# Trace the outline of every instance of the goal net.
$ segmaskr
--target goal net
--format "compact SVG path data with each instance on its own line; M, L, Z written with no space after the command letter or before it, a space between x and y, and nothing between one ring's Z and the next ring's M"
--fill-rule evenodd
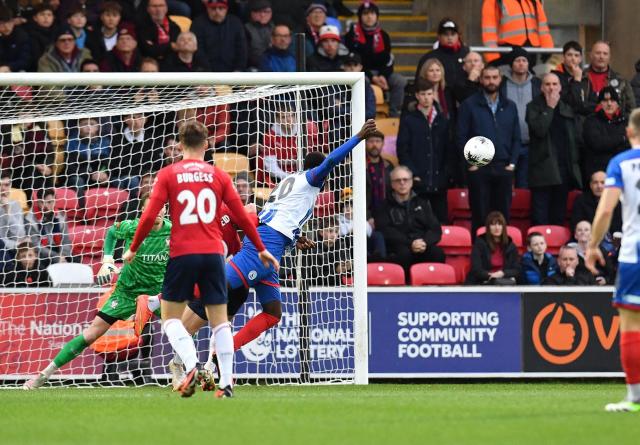
M305 153L317 150L329 153L358 131L364 120L362 74L345 73L284 75L279 73L100 74L5 74L0 81L0 136L2 145L0 207L0 387L17 387L47 366L65 344L82 333L105 303L122 318L103 336L51 376L48 386L166 384L173 352L155 316L138 335L135 329L135 308L119 306L109 299L116 281L104 288L94 283L101 265L106 233L115 223L139 217L141 198L150 192L156 171L182 159L177 137L180 127L193 118L205 124L210 134L206 158L231 174L248 212L258 212L285 174L301 169ZM238 380L278 383L367 382L365 234L353 227L365 227L364 148L359 146L330 176L302 233L317 244L306 252L293 249L282 259L280 277L284 311L279 324L236 352L234 374ZM261 310L253 291L233 320L234 333ZM194 336L201 361L206 362L210 332L206 326ZM115 246L114 256L117 267L123 252L122 240ZM144 261L166 262L166 253ZM158 283L148 283L148 293L158 292Z

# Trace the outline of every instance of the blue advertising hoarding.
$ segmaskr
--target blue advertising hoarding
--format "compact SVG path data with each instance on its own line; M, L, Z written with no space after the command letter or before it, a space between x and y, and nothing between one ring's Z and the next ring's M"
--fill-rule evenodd
M369 293L368 303L369 315L369 372L371 377L401 377L431 374L471 373L517 373L522 371L521 354L521 301L520 293L409 292L381 290Z

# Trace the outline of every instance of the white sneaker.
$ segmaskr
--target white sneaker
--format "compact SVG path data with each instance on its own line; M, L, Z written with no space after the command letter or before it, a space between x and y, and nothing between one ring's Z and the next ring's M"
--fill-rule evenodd
M616 403L610 403L605 406L605 411L610 412L640 412L640 403L635 403L627 400Z
M34 378L29 380L23 384L22 389L25 390L33 390L37 389L41 387L46 383L48 379L44 374L40 373Z
M169 369L172 374L172 391L178 391L181 385L182 381L186 375L185 371L182 365L176 364L172 358L168 365Z

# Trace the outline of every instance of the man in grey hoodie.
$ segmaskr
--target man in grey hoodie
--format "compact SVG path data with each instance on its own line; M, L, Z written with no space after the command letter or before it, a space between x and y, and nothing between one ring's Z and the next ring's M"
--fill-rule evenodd
M515 188L528 188L528 160L529 130L525 120L527 104L531 102L541 92L541 83L540 79L534 76L530 70L530 56L528 52L521 47L514 47L509 55L510 67L504 76L501 85L501 94L511 100L516 104L520 126L522 145L522 150L517 159L515 174Z
M27 238L24 222L24 213L20 203L10 198L11 186L11 177L7 174L3 173L0 179L0 240L3 242L6 249L14 250L20 242Z

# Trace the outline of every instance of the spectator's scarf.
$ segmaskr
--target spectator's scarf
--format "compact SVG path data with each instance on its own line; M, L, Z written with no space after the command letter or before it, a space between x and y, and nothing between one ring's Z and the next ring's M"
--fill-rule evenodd
M169 26L169 19L165 15L162 25L156 25L157 33L157 40L159 45L164 45L170 43Z
M381 157L378 163L367 162L372 185L372 202L374 209L383 202L385 198L386 181L385 178L386 173L385 168L384 161Z
M449 45L441 43L440 42L439 47L443 48L455 53L456 52L457 52L461 49L462 45L460 41L458 40L457 42L451 45Z
M429 111L428 111L423 107L420 105L418 105L418 108L422 113L427 120L429 125L429 127L431 127L437 115L437 111L435 105L432 104L432 105Z
M610 123L616 123L624 120L624 116L622 115L622 111L620 107L613 115L611 115L605 112L601 104L598 104L595 109L595 112L599 114L602 119Z
M444 88L438 88L438 102L442 111L444 116L448 118L449 117L448 106L445 94L445 92Z
M366 36L373 36L372 45L374 53L380 53L385 51L384 38L383 40L382 30L378 23L374 28L366 28L361 25L361 23L356 23L354 26L354 40L362 45L366 45Z

